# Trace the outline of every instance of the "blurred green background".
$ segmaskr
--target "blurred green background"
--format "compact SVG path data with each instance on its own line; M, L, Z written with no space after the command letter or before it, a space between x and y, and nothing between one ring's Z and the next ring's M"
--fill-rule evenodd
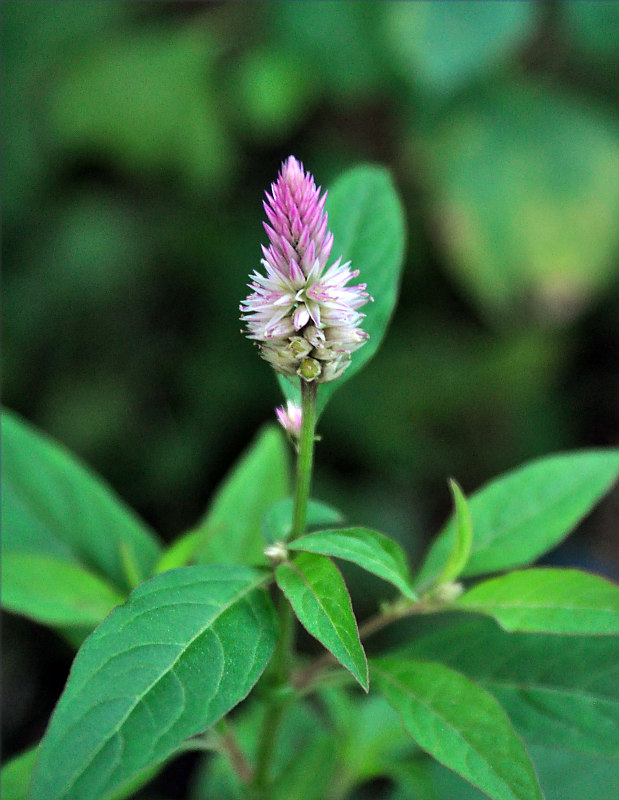
M390 2L260 2L248 3L10 2L2 3L3 331L4 402L69 446L103 475L168 541L199 517L216 485L281 399L272 373L239 331L238 306L250 271L259 265L263 195L287 155L294 153L324 186L361 160L382 163L391 170L405 205L410 234L400 302L382 350L372 364L337 393L321 421L315 494L347 511L350 520L378 527L403 541L415 559L450 511L446 477L455 476L468 493L494 475L538 455L562 449L615 444L619 436L619 4L611 2ZM51 634L10 618L6 692L21 688L6 716L9 755L39 734L64 678L47 688L47 700L38 701L43 678L23 678L33 667L24 647L36 634L65 670L70 652L53 653ZM585 521L580 534L555 557L619 578L618 493ZM357 587L361 609L381 590Z

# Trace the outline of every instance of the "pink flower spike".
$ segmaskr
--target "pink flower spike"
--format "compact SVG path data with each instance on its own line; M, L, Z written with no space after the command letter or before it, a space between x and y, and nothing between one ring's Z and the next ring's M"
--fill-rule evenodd
M299 375L305 381L328 382L340 376L350 363L351 353L364 344L369 335L357 327L365 315L357 310L371 299L364 283L352 286L346 285L359 274L348 262L342 263L341 256L327 269L327 263L333 244L333 235L327 228L326 196L296 158L290 156L282 165L277 180L265 194L264 208L268 222L263 223L270 244L262 247L264 275L256 271L250 277L250 294L241 304L241 318L247 325L246 335L259 343L261 355L280 373L291 377Z

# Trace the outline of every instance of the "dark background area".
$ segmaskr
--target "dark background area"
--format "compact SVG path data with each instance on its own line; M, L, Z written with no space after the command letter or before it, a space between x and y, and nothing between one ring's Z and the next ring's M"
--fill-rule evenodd
M315 3L9 2L2 3L3 331L4 402L73 450L107 479L168 542L199 518L219 482L282 398L271 371L239 331L238 302L245 296L247 276L259 264L263 195L289 153L302 160L323 187L359 161L377 162L390 168L405 205L409 235L399 304L383 346L372 364L337 392L320 423L315 495L344 509L350 521L376 527L399 539L416 561L451 509L446 479L453 475L469 493L493 476L537 456L561 450L617 444L619 429L619 81L619 5L611 2ZM53 634L31 623L4 615L4 737L6 757L37 741L64 683L73 652ZM615 490L551 558L619 578L618 495ZM352 571L353 593L362 615L379 596L379 585L363 586ZM161 781L161 797L181 797L183 763Z

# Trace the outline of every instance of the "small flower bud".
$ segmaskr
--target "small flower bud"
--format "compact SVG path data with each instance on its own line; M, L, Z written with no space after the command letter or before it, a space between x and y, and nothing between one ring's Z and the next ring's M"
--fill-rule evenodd
M264 549L264 555L268 558L272 565L276 566L288 560L288 552L285 544L279 542L268 546Z
M320 376L322 369L320 364L315 358L305 358L297 370L297 374L305 381L310 382L316 379Z
M302 411L301 407L291 401L287 401L287 407L277 407L275 411L279 422L290 437L296 440L300 436L302 424Z
M464 588L460 582L450 581L438 585L430 591L427 597L433 602L443 604L447 604L452 602L462 595Z

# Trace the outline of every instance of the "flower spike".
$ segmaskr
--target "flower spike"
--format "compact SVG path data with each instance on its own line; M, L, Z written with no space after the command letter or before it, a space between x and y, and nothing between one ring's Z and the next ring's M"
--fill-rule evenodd
M358 326L365 315L357 310L370 300L365 284L347 286L348 282L358 276L358 271L350 268L350 262L342 263L341 257L326 269L333 243L333 236L327 226L327 214L324 210L327 193L316 187L314 179L294 157L290 156L282 165L277 181L272 184L263 204L268 221L263 224L269 240L269 247L262 246L264 274L255 271L250 277L250 294L241 304L242 319L247 325L246 335L258 342L262 357L283 375L301 377L303 381L322 383L337 379L349 365L352 352L362 346L370 336Z

